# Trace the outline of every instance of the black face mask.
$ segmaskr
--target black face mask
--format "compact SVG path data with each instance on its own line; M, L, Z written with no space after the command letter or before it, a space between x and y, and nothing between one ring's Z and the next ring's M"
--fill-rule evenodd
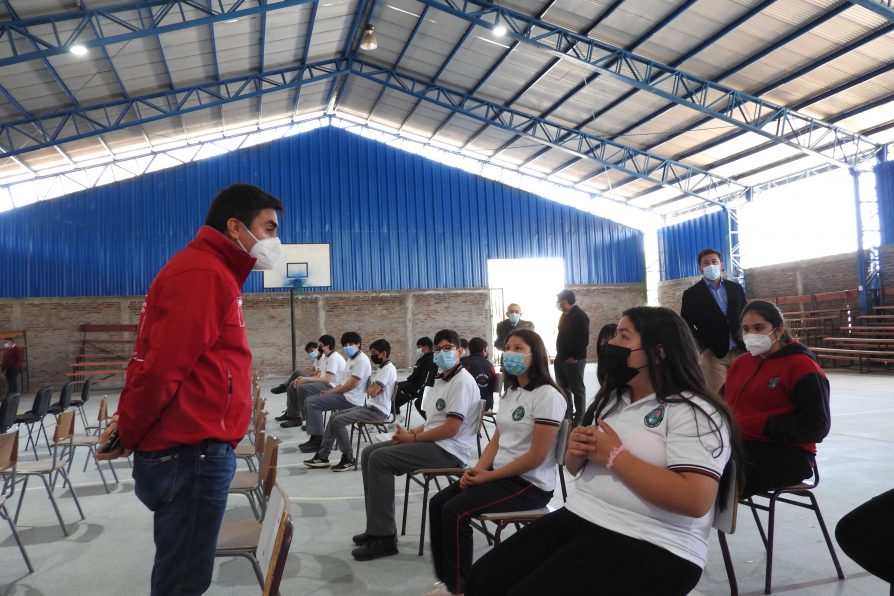
M603 344L600 356L600 361L603 366L606 373L606 377L619 386L625 385L637 375L642 367L638 368L632 368L627 365L628 358L632 352L641 350L642 348L635 350L611 344Z
M381 365L383 361L380 355L371 355L370 359L373 363L377 365Z

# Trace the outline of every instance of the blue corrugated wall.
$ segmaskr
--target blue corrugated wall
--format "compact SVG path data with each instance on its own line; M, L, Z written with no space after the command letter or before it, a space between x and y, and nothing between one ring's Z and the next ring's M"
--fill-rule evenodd
M723 210L695 219L659 229L659 255L662 281L700 275L695 258L702 249L710 247L720 251L724 256L724 262L727 263L729 238L727 213Z
M488 258L564 257L566 284L642 282L644 278L643 234L636 230L333 127L325 127L304 134L0 214L0 246L3 266L0 272L0 297L142 295L161 266L194 236L216 191L234 182L249 182L283 199L286 210L281 217L281 236L284 243L331 243L333 291L485 287ZM244 290L262 291L261 274L252 274Z
M888 161L878 165L874 169L876 180L877 197L881 238L881 245L890 244L894 243L894 161Z

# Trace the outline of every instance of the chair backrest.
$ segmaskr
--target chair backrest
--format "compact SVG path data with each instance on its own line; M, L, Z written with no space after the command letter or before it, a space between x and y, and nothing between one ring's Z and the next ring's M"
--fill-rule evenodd
M40 419L48 413L52 398L52 394L54 390L54 386L49 386L41 388L37 393L31 410L31 412Z
M277 593L285 561L291 541L291 532L287 537L287 528L291 523L289 498L280 485L276 484L271 494L262 526L256 553L256 558L264 576L264 595Z
M500 396L502 395L504 383L504 374L501 372L497 372L496 375L494 385L494 393Z
M0 434L0 471L6 470L17 466L18 448L18 430L8 433Z
M94 377L90 376L85 379L82 386L81 393L81 400L82 404L86 404L89 399L92 386L94 382Z
M482 399L479 399L475 413L475 418L477 422L473 428L475 428L476 432L481 429L483 422L483 415L485 411L486 405L486 401Z
M257 434L266 430L267 414L266 410L261 410L256 413L255 419L254 428L256 436Z
M268 478L271 467L276 467L278 462L278 451L280 440L274 435L268 435L264 441L264 451L261 460L261 464L258 468L258 476L259 484L264 486ZM265 486L265 493L267 491Z
M56 426L53 441L58 446L63 442L69 440L74 435L75 427L75 410L67 410L69 411L62 412L56 416Z
M726 491L719 490L715 501L714 516L712 527L726 534L731 534L735 532L736 524L739 490L736 479L736 468L734 460L730 460L727 464L724 470L721 482L721 488L726 482Z
M17 416L17 412L21 397L21 393L17 392L7 395L0 403L0 432L6 432L15 422Z
M108 412L108 406L106 398L101 398L97 419L101 428L103 423L107 421L109 417Z
M266 430L261 430L256 432L255 437L255 451L257 455L261 456L263 455L266 442Z
M65 383L62 387L60 394L58 405L62 411L68 408L71 402L72 396L74 389L75 382L71 381Z
M557 436L555 450L556 462L559 467L563 467L565 463L565 456L567 448L568 437L571 429L571 420L567 419L563 419L558 431Z

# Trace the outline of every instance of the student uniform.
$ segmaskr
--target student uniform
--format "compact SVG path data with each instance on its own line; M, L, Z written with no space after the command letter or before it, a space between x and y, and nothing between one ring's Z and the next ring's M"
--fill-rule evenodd
M713 520L713 509L700 518L671 513L648 502L633 491L606 467L587 461L581 471L576 486L565 507L531 524L485 555L473 566L466 588L466 595L530 594L565 593L581 589L609 594L687 594L697 584L706 560L709 534ZM708 401L696 396L687 397L710 414L720 430L719 434L712 429L706 416L686 403L661 403L654 394L631 404L628 391L623 394L618 409L604 417L632 455L656 466L680 472L700 473L719 481L730 455L729 432L720 415ZM516 569L518 574L492 573L498 569Z
M556 466L555 447L551 446L543 462L518 476L500 479L463 489L455 482L437 494L430 502L431 548L437 577L454 593L463 593L465 579L472 564L473 542L470 518L483 513L501 511L522 511L544 507L551 500L556 480ZM496 422L499 433L499 446L492 467L497 470L528 452L532 444L535 426L539 424L559 427L566 410L566 401L563 395L552 386L544 384L529 390L517 387L509 390L501 400Z
M307 424L307 433L312 436L322 436L324 431L323 424L323 412L328 411L346 409L357 406L361 406L366 402L368 383L371 372L371 364L367 355L359 350L348 359L338 385L346 383L350 378L354 378L358 381L354 387L342 394L313 395L306 400Z

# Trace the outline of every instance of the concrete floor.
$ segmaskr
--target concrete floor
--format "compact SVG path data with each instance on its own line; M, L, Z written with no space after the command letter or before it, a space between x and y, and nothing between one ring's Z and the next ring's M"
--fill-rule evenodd
M63 517L69 524L70 537L64 538L40 485L29 487L18 527L36 571L29 575L5 523L0 523L0 595L91 594L95 596L148 593L148 578L153 555L151 517L134 496L127 463L117 463L121 482L107 496L92 465L82 472L83 454L79 454L72 476L87 519L81 522L68 492L56 491ZM429 556L416 556L420 525L419 490L412 494L407 535L399 539L400 555L362 564L351 559L350 535L365 529L360 472L335 474L327 470L309 470L300 462L307 457L296 450L306 434L296 429L284 429L273 430L282 440L278 481L290 496L296 531L280 591L287 595L419 595L428 590L434 580ZM822 474L822 484L816 492L830 531L841 516L858 504L894 486L894 462L890 429L894 427L894 401L890 375L831 373L833 431L820 447L818 461ZM777 546L774 558L774 593L797 595L887 595L889 586L863 571L838 550L847 579L839 582L812 512L789 506L780 506L777 523ZM740 507L738 531L728 538L742 594L761 594L763 589L765 554L749 511ZM209 594L238 595L261 593L247 560L220 559ZM705 572L694 594L711 595L730 593L715 535ZM284 408L284 396L272 396L268 390L281 379L264 379L263 394L274 417ZM226 519L244 519L251 516L245 500L234 495ZM587 367L588 394L595 393L595 367ZM98 390L87 406L93 417L103 392ZM476 552L480 555L487 547L482 537L476 536ZM118 393L110 392L108 398L115 403Z

